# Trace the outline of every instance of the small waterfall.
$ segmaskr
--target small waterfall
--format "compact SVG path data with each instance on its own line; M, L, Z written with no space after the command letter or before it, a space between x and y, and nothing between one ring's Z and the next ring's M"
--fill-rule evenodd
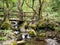
M47 43L47 45L59 45L58 42L57 43L55 39L52 39L48 38L50 39L45 39L45 40Z

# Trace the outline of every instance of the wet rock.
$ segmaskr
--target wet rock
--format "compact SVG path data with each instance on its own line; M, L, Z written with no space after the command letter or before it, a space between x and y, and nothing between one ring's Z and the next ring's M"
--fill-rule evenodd
M60 39L57 39L57 42L60 43Z
M55 37L57 32L55 31L47 31L46 34L46 38L54 38Z

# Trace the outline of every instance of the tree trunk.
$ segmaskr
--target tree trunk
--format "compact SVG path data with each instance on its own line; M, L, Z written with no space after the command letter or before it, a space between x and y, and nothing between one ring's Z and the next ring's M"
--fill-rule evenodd
M23 12L21 6L21 2L20 1L22 0L18 0L18 9L19 11L18 16L20 20L23 20Z
M5 14L5 18L8 19L9 19L9 4L8 0L6 2L6 6L7 8Z
M41 0L39 0L39 10L38 19L39 21L42 17L42 4Z

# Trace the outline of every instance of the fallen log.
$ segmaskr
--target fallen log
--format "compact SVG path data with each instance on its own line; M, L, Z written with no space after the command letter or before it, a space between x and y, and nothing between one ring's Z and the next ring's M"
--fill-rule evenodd
M25 45L25 42L27 42L23 40L21 41L17 41L17 45Z

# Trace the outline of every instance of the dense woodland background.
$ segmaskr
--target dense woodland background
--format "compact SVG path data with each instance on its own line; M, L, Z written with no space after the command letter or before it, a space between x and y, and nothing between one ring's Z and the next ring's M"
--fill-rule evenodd
M7 33L8 32L8 33L11 32L12 29L14 31L14 30L19 30L19 28L21 28L21 27L29 27L35 30L34 31L39 32L40 31L41 32L41 31L50 31L51 30L52 31L60 32L60 0L0 0L0 30L3 30L4 31L4 33ZM11 24L12 21L16 21L17 23L16 22L14 26L17 26L17 28L15 27L13 28L13 24ZM24 23L22 23L22 25L20 25L21 23L20 22L24 22ZM5 38L3 38L5 41L6 37ZM3 35L0 36L4 37ZM42 35L45 35L45 34L42 34ZM1 37L0 39L2 39ZM30 24L30 23L32 23ZM6 30L8 30L6 31ZM1 33L1 31L0 32ZM20 23L20 24L19 24ZM4 30L5 30L5 31ZM11 33L10 33L11 34Z

